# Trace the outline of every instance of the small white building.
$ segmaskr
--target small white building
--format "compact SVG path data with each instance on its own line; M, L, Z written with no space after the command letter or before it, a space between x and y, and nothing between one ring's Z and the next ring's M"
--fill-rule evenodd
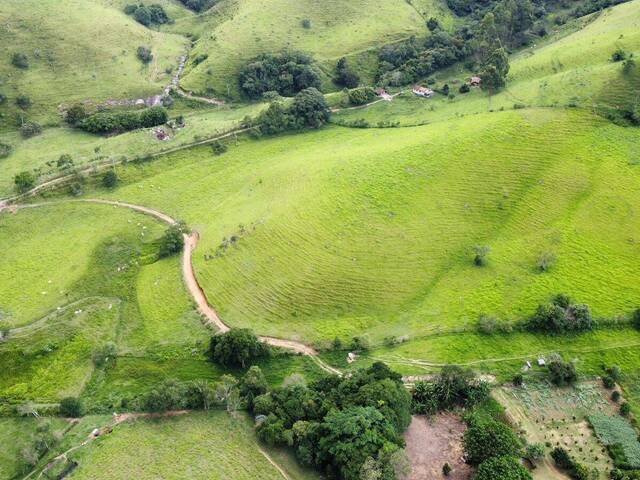
M433 96L434 92L434 91L428 88L422 86L416 85L415 85L412 90L412 91L415 95L420 96L424 98L429 98Z
M546 361L545 361L544 357L539 357L537 361L538 365L539 366L541 367L546 365Z

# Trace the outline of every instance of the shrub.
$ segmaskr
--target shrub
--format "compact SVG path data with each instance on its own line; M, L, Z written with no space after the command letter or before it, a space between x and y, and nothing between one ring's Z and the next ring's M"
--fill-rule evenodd
M487 257L491 249L487 246L476 245L474 248L474 264L477 266L485 266L487 262Z
M118 178L116 171L114 169L110 169L103 175L102 180L102 184L105 188L110 189L114 188L117 184L119 179Z
M545 272L549 271L551 267L555 264L556 260L555 254L551 252L543 252L539 257L537 263L537 267L540 272Z
M178 223L167 228L162 238L161 236L158 254L159 258L169 257L182 251L184 247L184 241L185 225Z
M72 157L68 154L62 154L58 159L56 162L56 167L63 170L72 167L74 163Z
M631 319L632 324L636 329L640 330L640 308L636 308L632 314Z
M595 322L592 317L589 307L583 304L574 304L570 298L564 295L557 295L551 303L539 305L534 315L524 323L527 330L560 333L579 332L591 330L595 327Z
M87 116L85 108L82 104L73 104L67 111L65 117L65 121L72 126L78 126Z
M92 361L96 367L100 368L111 362L115 361L117 354L117 346L111 342L107 342L107 343L95 350L92 355Z
M232 328L226 333L213 336L210 341L208 355L211 360L222 365L226 366L246 368L251 362L269 355L269 347L260 341L256 335L249 329L244 329Z
M228 149L227 145L219 140L216 140L212 145L212 151L214 155L218 156L224 154Z
M218 0L180 0L186 7L197 12L202 12L210 8L217 3Z
M551 382L558 386L563 386L573 384L577 379L577 375L575 365L571 362L565 362L560 357L552 360L547 364Z
M11 61L12 65L16 67L16 68L25 69L29 68L29 63L28 59L26 55L22 53L15 53L12 55L12 59Z
M467 83L463 83L460 87L459 89L459 93L464 94L469 92L470 90L470 88L468 84Z
M603 386L608 389L611 389L615 387L615 381L611 376L607 375L603 377L602 378Z
M463 443L468 462L474 465L478 465L493 457L510 456L519 457L522 447L520 441L513 431L507 425L491 420L481 420L472 416L470 423L470 427L465 431Z
M301 91L312 87L317 89L321 86L320 76L311 65L311 58L301 53L287 52L279 54L263 54L245 66L240 73L240 86L244 93L251 98L259 98L266 92L275 91L284 96L291 96Z
M61 416L68 417L77 418L82 415L82 407L81 403L79 399L75 397L66 397L61 400L59 408L59 412Z
M532 477L528 470L522 465L519 459L513 456L503 456L491 458L481 463L473 480L532 480Z
M535 443L533 444L528 444L525 449L525 453L524 456L531 461L534 462L544 457L544 448L543 444L539 443Z
M621 396L620 392L616 390L612 392L611 397L612 401L616 402L616 403L620 400Z
M623 61L627 58L628 54L625 50L621 48L617 48L612 54L610 59L614 62L619 62Z
M523 385L523 381L524 379L522 374L520 373L514 376L512 381L513 385L518 387Z
M629 403L627 402L623 402L620 406L619 412L621 416L625 417L629 416L629 415L631 411L631 407Z
M8 144L2 143L0 143L0 159L8 157L11 154L12 150L12 146Z
M134 16L135 20L142 24L142 25L149 26L153 24L163 24L170 23L170 19L161 5L157 4L153 4L149 6L131 4L124 7L125 14Z
M15 101L17 106L22 109L25 110L31 107L32 103L30 97L22 94L17 96Z
M429 382L417 381L412 394L412 411L417 414L433 414L441 410L445 410L457 407L470 407L483 401L488 397L489 391L486 383L475 381L473 373L456 366L445 366L435 380Z
M20 128L21 135L25 138L30 138L40 134L42 131L42 127L36 122L31 121L27 121L22 124Z
M370 87L363 87L350 90L348 94L349 102L353 105L363 105L368 103L372 101L376 96L374 89Z
M493 316L489 315L482 314L479 318L478 323L478 328L479 332L485 334L490 335L496 333L510 333L513 331L513 327L510 323L502 321Z
M302 24L303 28L307 29L311 29L312 25L311 21L308 19L304 19L302 22Z
M139 46L137 49L136 54L139 60L140 60L144 63L147 64L151 62L153 58L153 54L149 48L143 46Z
M444 476L449 476L452 470L451 465L450 467L449 463L445 463L442 468L442 472Z
M334 82L337 84L351 89L357 87L360 81L358 74L351 69L346 58L342 57L337 63L336 68L336 76Z
M14 183L19 194L25 193L30 190L35 186L36 179L32 173L27 171L23 171L18 174L14 177Z

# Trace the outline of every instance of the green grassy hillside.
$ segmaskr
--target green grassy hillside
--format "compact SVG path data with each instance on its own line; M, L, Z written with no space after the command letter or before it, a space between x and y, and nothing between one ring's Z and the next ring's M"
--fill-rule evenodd
M636 100L640 86L640 75L623 76L622 63L611 62L611 55L618 48L622 48L630 54L640 55L640 1L636 0L575 21L582 27L567 36L558 31L559 39L530 47L510 57L511 66L506 89L493 96L476 88L467 94L458 94L457 87L468 78L469 74L460 67L444 71L435 76L438 80L436 87L448 82L456 96L452 100L442 95L426 100L407 92L392 102L382 102L364 109L347 110L336 115L334 120L342 123L365 118L372 126L381 121L397 121L404 125L423 124L459 116L512 108L517 104L521 106L565 106L570 105L590 109L606 106L617 107L632 100ZM574 29L574 25L566 28Z
M228 0L206 15L184 21L193 23L193 27L186 27L183 22L177 22L173 28L183 31L190 29L200 33L200 37L192 53L192 57L208 53L208 59L197 66L189 68L182 84L185 88L221 96L238 97L238 74L241 67L260 53L294 49L312 54L326 73L332 74L337 60L344 55L355 55L391 42L426 33L425 20L430 16L437 16L445 26L453 21L449 12L438 0L422 0L413 4L402 0L394 0L389 2L332 0L319 3L311 0L298 1L286 0ZM311 21L311 28L305 29L301 23L306 19Z
M245 143L216 159L205 149L178 153L140 169L124 169L121 174L131 183L110 196L157 207L185 220L203 235L194 263L200 280L212 303L230 325L251 327L261 333L316 340L369 332L375 340L388 335L420 334L474 323L482 312L510 319L524 316L555 292L565 292L591 305L596 315L611 316L631 310L639 296L632 280L638 273L637 244L640 233L636 205L640 171L628 161L637 141L637 131L618 127L585 112L555 109L536 109L480 115L416 128L373 130L332 128L304 134ZM487 268L473 266L473 247L478 244L491 247ZM536 263L543 252L552 252L559 260L549 273L537 273ZM226 248L222 245L235 234L238 241Z
M14 127L19 110L13 105L17 95L28 95L33 104L25 113L26 118L49 123L58 121L58 108L60 104L89 100L98 102L110 99L135 98L158 94L170 80L170 75L164 70L177 65L177 59L185 50L185 40L182 36L155 32L144 27L123 13L120 8L109 7L101 2L86 0L70 0L62 2L54 0L4 0L0 9L0 17L3 27L0 31L0 44L5 46L0 63L0 89L9 99L0 109L3 116L1 124ZM153 61L145 66L135 57L138 46L150 46L154 55ZM18 69L10 63L13 53L23 53L28 57L29 69Z

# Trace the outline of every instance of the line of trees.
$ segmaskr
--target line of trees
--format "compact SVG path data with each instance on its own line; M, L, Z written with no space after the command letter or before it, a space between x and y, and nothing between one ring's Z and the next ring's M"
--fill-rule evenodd
M296 95L290 106L286 106L282 103L277 101L271 103L267 109L260 113L255 121L245 123L256 125L261 133L266 135L270 135L292 130L299 130L305 128L320 128L329 121L331 113L325 98L316 88L307 88Z
M147 128L157 126L166 123L168 119L168 112L162 107L151 107L146 109L137 111L133 110L118 110L98 112L87 116L81 120L75 119L76 126L91 133L100 134L111 134L124 132L141 128Z

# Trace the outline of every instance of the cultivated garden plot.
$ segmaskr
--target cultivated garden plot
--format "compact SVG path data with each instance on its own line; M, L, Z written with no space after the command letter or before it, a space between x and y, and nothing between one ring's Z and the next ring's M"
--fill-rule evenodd
M598 439L589 425L589 416L617 416L616 404L609 400L610 393L595 382L584 382L573 387L559 388L546 384L526 384L522 387L501 387L494 391L495 398L506 408L506 413L515 426L521 431L530 443L541 443L545 445L547 456L534 472L534 477L539 479L560 478L548 454L550 450L558 446L564 448L575 458L589 468L596 468L599 472L599 478L605 479L613 466L605 445Z

